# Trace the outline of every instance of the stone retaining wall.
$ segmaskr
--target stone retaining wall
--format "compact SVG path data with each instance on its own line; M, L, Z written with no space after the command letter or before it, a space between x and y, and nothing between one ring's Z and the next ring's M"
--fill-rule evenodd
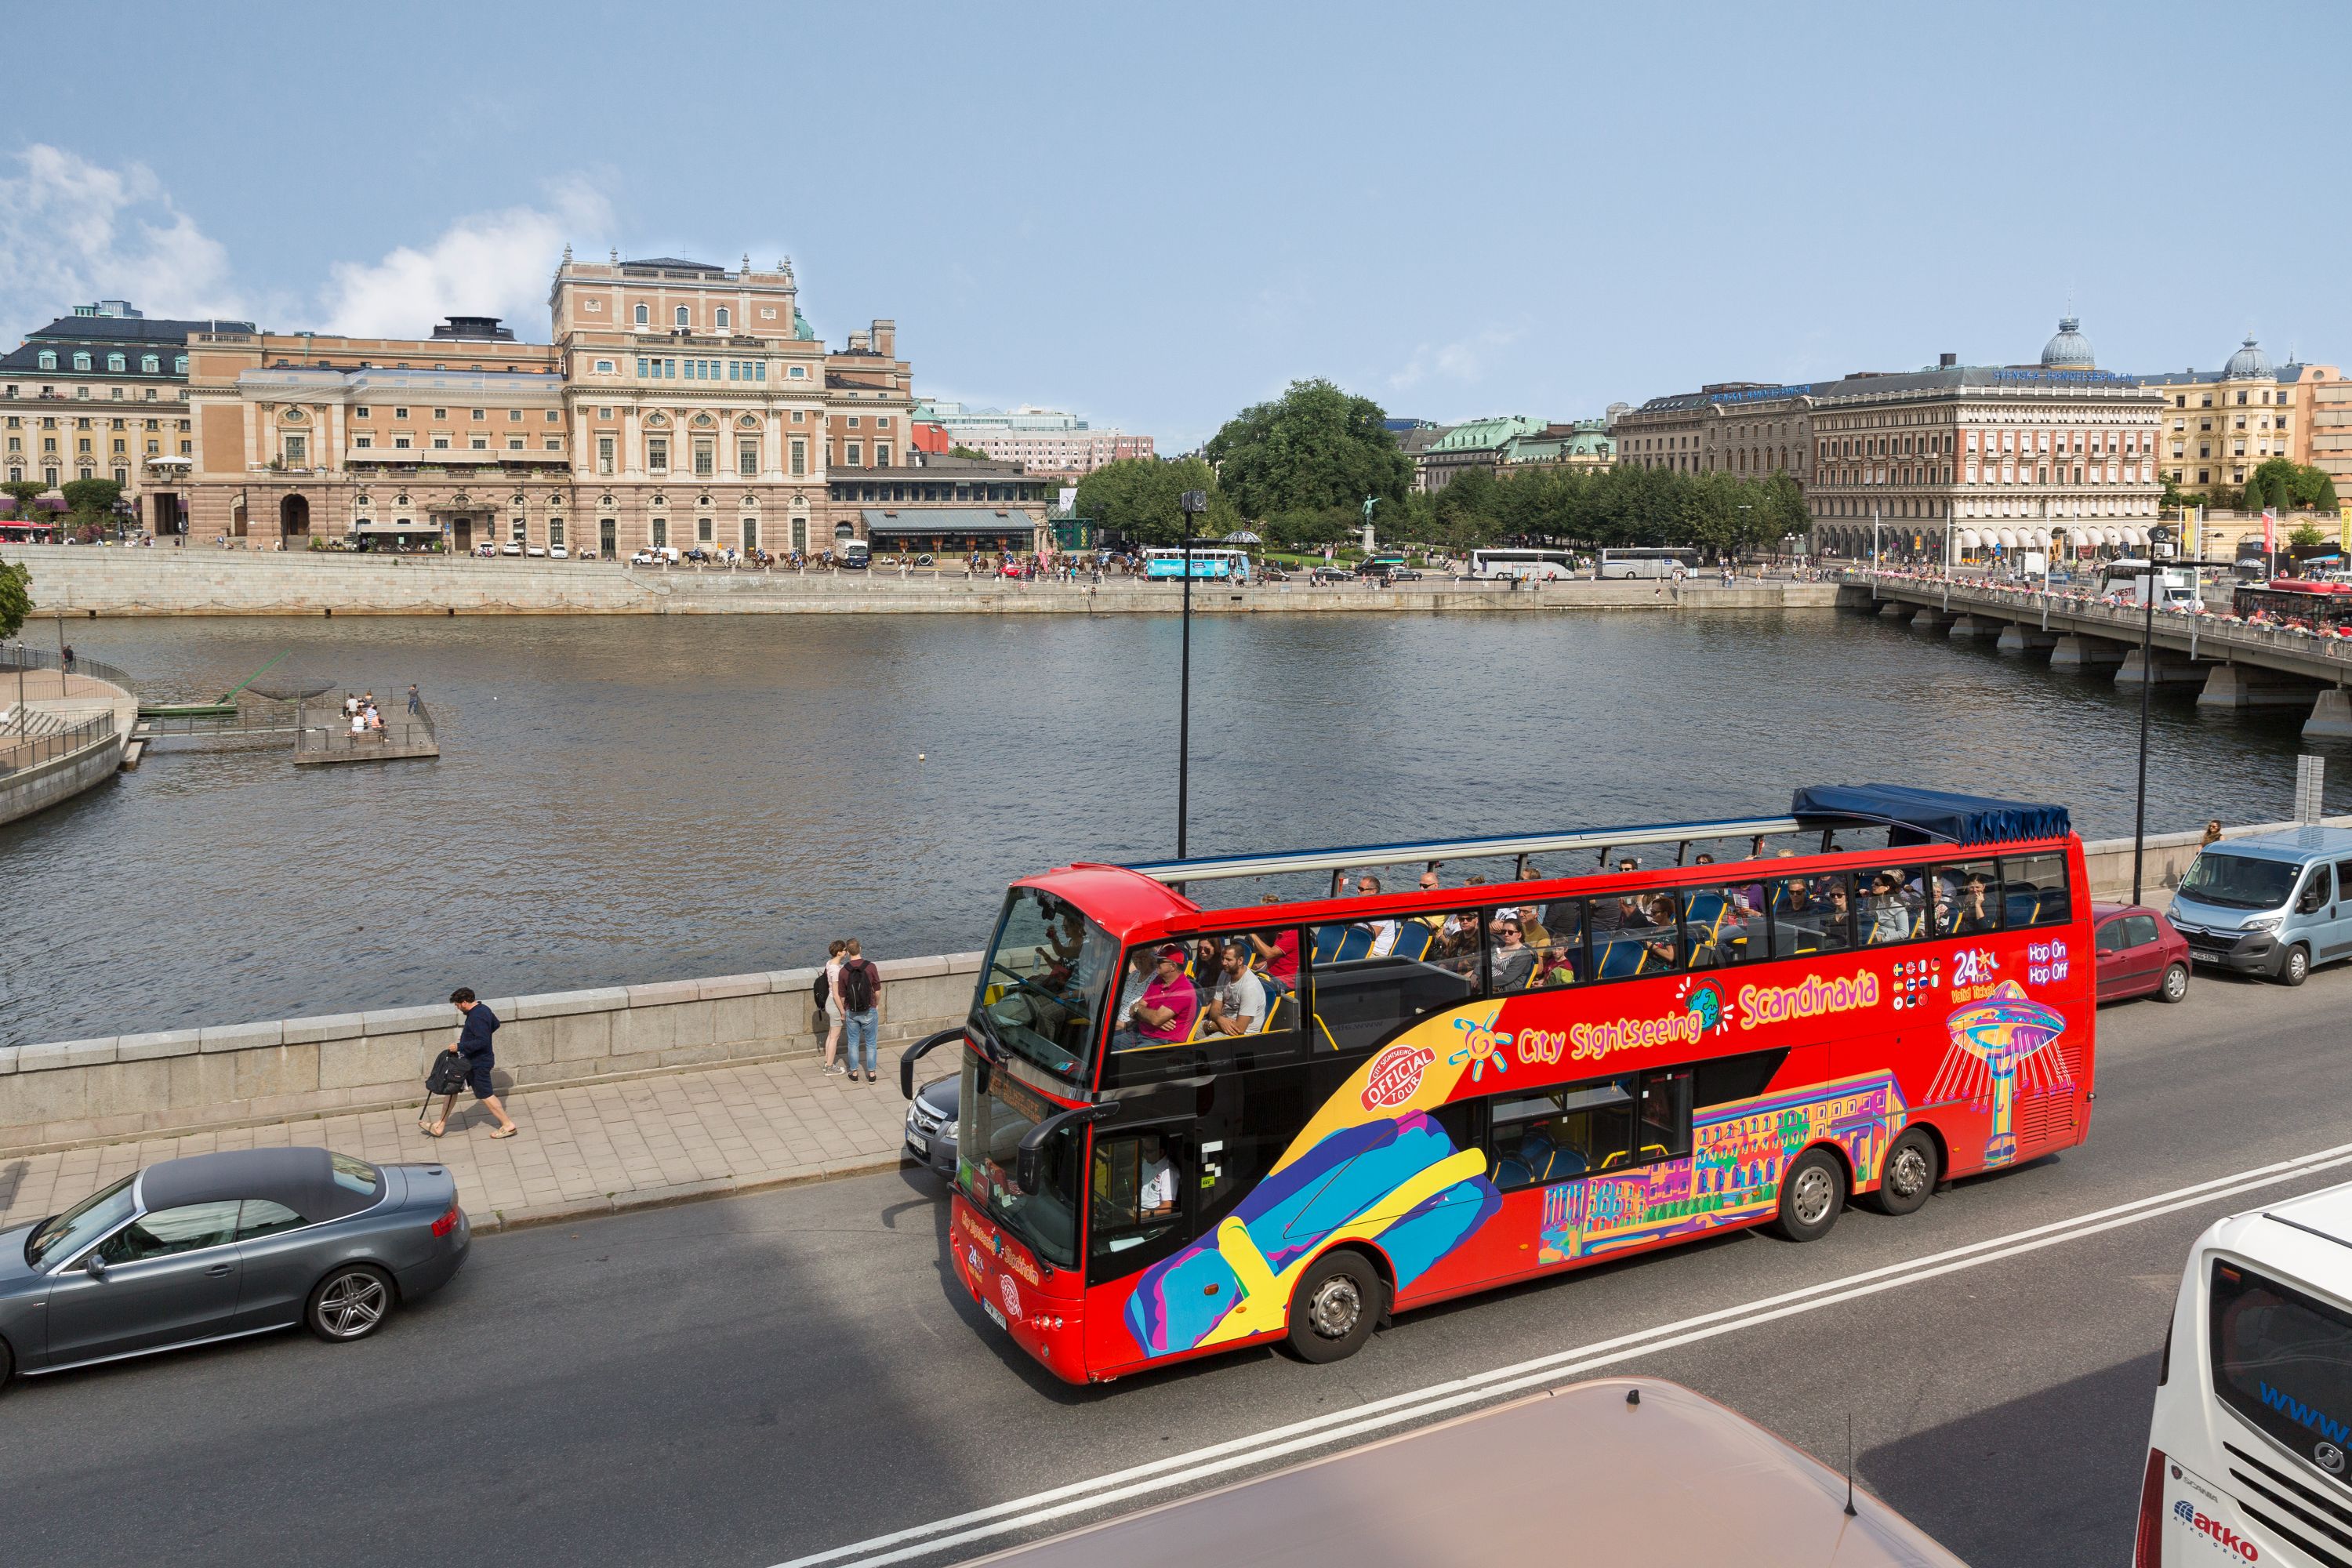
M140 549L7 546L0 558L31 564L36 610L99 616L546 614L1169 614L1180 607L1179 585L1115 579L1097 588L1052 583L1024 584L953 576L900 578L891 571L811 574L667 569L632 570L605 563L219 551L202 547ZM1433 580L1382 587L1195 584L1196 614L1335 612L1485 612L1575 609L1826 609L1837 603L1838 586L1829 583L1744 582L1730 588L1694 582L1677 591L1643 582L1567 583L1517 589Z
M50 806L100 784L120 770L126 741L125 732L119 727L113 732L74 752L51 758L0 778L0 824L5 824Z
M460 1018L454 1006L439 1005L0 1048L0 1156L167 1132L290 1120L416 1102L432 1058L452 1041ZM501 1089L554 1087L813 1053L822 1048L810 1002L814 969L792 970L488 1000L503 1022L495 1045ZM982 955L971 953L883 962L882 1037L886 1068L895 1063L896 1047L961 1020L969 1005ZM2146 842L2145 897L2159 905L2194 856L2201 833L2152 835ZM2085 844L2093 899L2118 902L2129 897L2132 846L2129 838ZM2278 830L2290 823L2230 828L2228 837Z
M443 1004L0 1048L0 1156L168 1132L294 1120L421 1101L422 1081L434 1056L453 1042L461 1015ZM496 1079L501 1090L555 1087L812 1053L823 1048L810 994L817 969L793 970L486 1000L503 1022L496 1037ZM880 1040L886 1067L895 1068L896 1048L962 1018L970 1005L979 953L883 962Z

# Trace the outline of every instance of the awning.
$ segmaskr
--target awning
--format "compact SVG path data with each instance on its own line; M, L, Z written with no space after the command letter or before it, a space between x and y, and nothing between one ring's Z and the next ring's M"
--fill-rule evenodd
M1958 542L1961 549L1974 550L1980 547L1981 542L1979 532L1975 530L1964 529L1958 533Z
M369 448L350 450L345 456L346 464L380 462L408 465L440 465L496 464L509 458L519 463L528 460L528 454L453 448L404 449Z
M442 531L440 524L430 520L397 519L361 520L352 521L352 531L361 532L439 534Z
M1028 541L1034 538L1037 525L1028 514L1015 509L908 507L896 510L862 509L862 517L867 537L924 537L941 534L991 535Z
M2010 528L2005 527L1998 530L1998 541L2001 547L2014 549L2018 542L2017 531Z
M1891 828L1890 846L1919 844L1935 838L1967 846L2018 839L2055 837L2070 831L2069 815L2063 806L2014 802L1903 786L1867 784L1857 786L1814 786L1797 789L1792 797L1791 815L1801 823L1848 821L1885 824Z

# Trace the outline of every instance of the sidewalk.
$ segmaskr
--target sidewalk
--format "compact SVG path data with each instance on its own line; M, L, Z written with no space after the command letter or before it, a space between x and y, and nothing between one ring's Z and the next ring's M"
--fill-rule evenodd
M55 1214L138 1167L178 1156L257 1146L322 1145L378 1163L436 1162L448 1165L473 1226L485 1230L897 1166L906 1105L898 1089L895 1055L881 1082L849 1085L823 1074L821 1058L806 1058L514 1095L502 1100L523 1131L517 1138L491 1141L492 1120L462 1092L447 1135L437 1142L416 1130L415 1107L66 1151L0 1161L0 1229Z

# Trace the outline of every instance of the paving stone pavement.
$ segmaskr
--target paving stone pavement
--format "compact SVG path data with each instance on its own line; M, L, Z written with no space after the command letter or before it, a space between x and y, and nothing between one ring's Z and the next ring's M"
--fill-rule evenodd
M892 1073L873 1084L824 1076L816 1058L682 1071L676 1075L513 1094L502 1100L523 1131L517 1137L493 1141L494 1120L462 1093L446 1137L436 1141L418 1131L414 1107L146 1140L0 1160L0 1229L54 1214L140 1166L186 1154L264 1146L322 1145L379 1163L444 1162L456 1176L462 1203L477 1229L490 1229L894 1166L898 1162L906 1106Z

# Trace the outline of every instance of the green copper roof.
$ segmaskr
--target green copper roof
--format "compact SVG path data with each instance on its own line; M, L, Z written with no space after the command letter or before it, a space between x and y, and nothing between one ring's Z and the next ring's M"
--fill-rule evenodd
M817 335L803 313L795 307L794 315L794 335L797 340L814 341Z
M1437 451L1482 450L1501 447L1515 437L1534 434L1545 428L1546 420L1530 416L1496 416L1469 421L1451 427L1429 450Z

